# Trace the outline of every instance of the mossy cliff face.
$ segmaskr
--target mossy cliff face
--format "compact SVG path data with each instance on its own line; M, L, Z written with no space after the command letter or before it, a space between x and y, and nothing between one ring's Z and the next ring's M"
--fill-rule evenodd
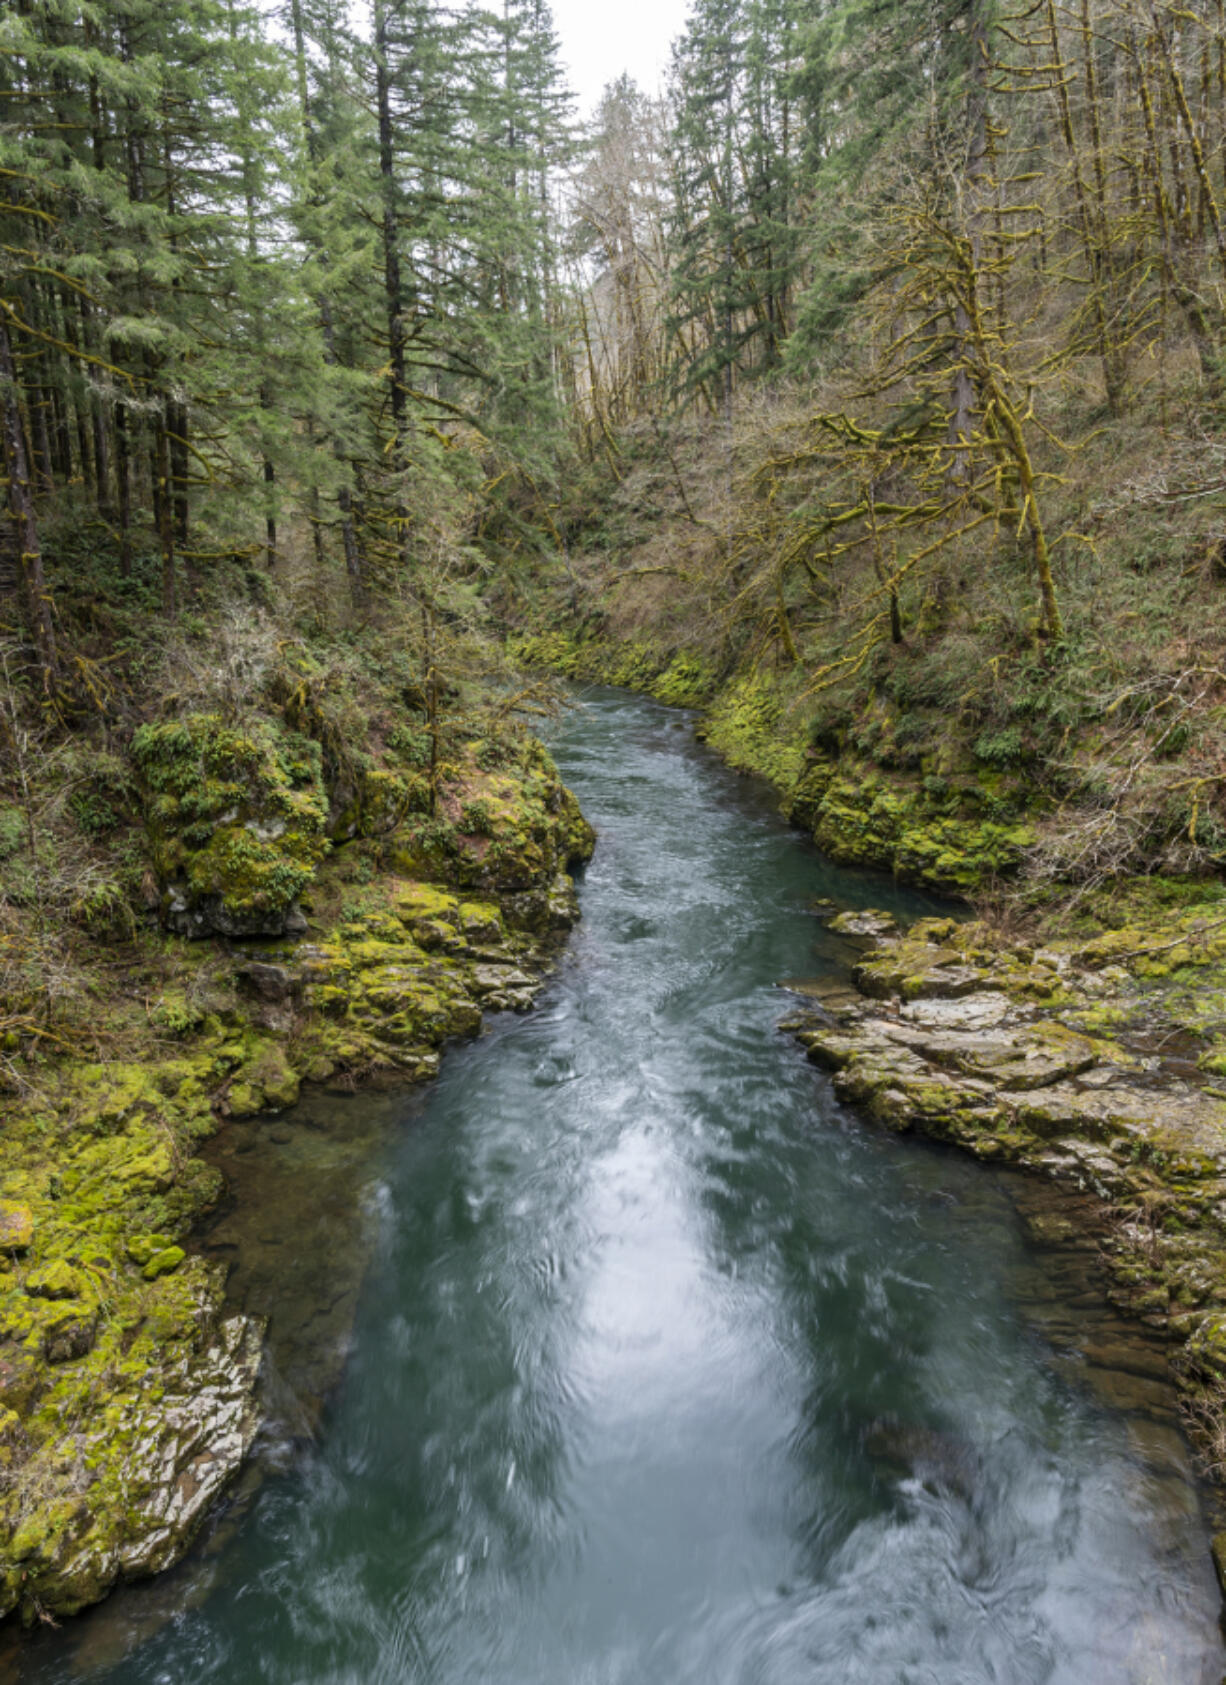
M953 776L934 769L918 778L890 772L847 751L825 753L807 743L789 716L789 687L767 677L752 675L735 679L720 692L702 724L701 734L731 765L766 776L782 794L784 810L795 823L810 831L825 854L842 863L888 870L898 879L957 894L969 894L986 882L1014 871L1034 838L1033 830L1019 818L1015 805L1001 798L994 777L983 781L972 766Z
M1098 1195L1111 1215L1107 1256L1117 1303L1172 1338L1173 1368L1188 1401L1192 1428L1209 1447L1226 1419L1226 1094L1213 1086L1211 1054L1197 1068L1184 1047L1189 987L1202 1002L1219 993L1226 978L1226 937L1209 907L1088 938L1068 936L1042 945L1004 942L984 925L925 919L903 934L891 929L887 914L870 923L834 920L834 926L865 945L850 989L813 985L807 1006L788 1023L815 1063L832 1072L836 1093L891 1130L915 1130L966 1149L985 1160L1029 1168Z
M221 954L207 944L165 938L158 953L159 998L114 996L115 1037L125 1057L101 1064L44 1056L0 1135L0 1617L14 1610L26 1621L73 1612L102 1596L120 1578L156 1572L178 1558L249 1448L260 1419L257 1388L263 1332L257 1319L226 1314L224 1271L192 1254L191 1228L223 1195L221 1176L196 1156L200 1143L232 1118L293 1105L303 1081L413 1080L433 1075L446 1040L479 1032L485 1011L529 1008L577 908L567 868L590 855L594 838L543 749L525 744L497 756L474 745L446 787L429 847L414 825L328 852L318 760L278 727L237 737L210 716L148 730L138 751L167 882L181 887L187 928L273 929L299 900L311 913L305 941L273 941ZM228 845L239 831L253 840L247 867L230 877Z
M70 1613L101 1596L122 1573L154 1570L174 1559L251 1444L259 1416L252 1398L260 1360L261 1330L252 1320L222 1315L223 1278L175 1242L220 1193L219 1179L192 1155L195 1145L216 1126L209 1095L216 1083L216 1056L208 1045L154 1065L69 1066L53 1074L42 1105L12 1110L0 1152L5 1192L0 1217L8 1241L0 1255L0 1470L0 1613L19 1606L25 1614Z
M901 757L891 748L890 719L873 721L881 758L869 757L846 743L814 743L801 676L753 670L721 679L695 654L658 651L655 646L552 631L512 640L515 659L571 677L636 689L668 704L703 709L698 734L733 767L765 778L778 790L785 813L812 834L823 851L838 862L890 871L897 879L964 896L1016 871L1035 839L1023 790L993 766L970 759L948 766L940 754Z

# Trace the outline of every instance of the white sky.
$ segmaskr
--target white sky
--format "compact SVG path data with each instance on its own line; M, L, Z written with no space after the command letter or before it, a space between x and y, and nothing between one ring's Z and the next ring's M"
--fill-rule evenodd
M561 44L561 57L582 116L590 115L605 86L627 71L645 92L657 93L663 84L672 40L682 32L689 7L689 0L551 0L555 25Z

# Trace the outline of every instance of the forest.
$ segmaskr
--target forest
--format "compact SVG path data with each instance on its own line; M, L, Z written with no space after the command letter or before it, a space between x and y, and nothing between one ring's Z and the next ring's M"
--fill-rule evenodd
M733 675L764 688L786 736L925 777L994 771L1015 808L1061 814L1062 840L1041 823L1032 873L1048 882L1211 866L1222 834L1211 605L1222 568L1218 444L1226 163L1220 132L1226 44L1215 7L1067 6L705 4L677 42L668 97L613 83L586 130L574 119L546 6L377 6L364 27L344 6L302 1L274 12L236 5L18 6L5 17L4 369L11 725L83 740L126 734L156 700L149 649L190 648L228 600L309 639L399 627L401 657L441 696L454 674L485 672L508 628L690 651L711 690Z
M693 0L660 94L617 77L589 117L577 112L547 0L11 0L0 12L0 371L6 507L0 525L0 1524L0 1613L48 1621L181 1554L218 1486L170 1529L134 1412L145 1372L230 1376L239 1461L255 1435L253 1346L200 1343L223 1314L225 1274L190 1248L223 1183L197 1153L222 1125L293 1105L302 1089L430 1078L447 1039L478 1032L484 1011L528 1008L577 913L567 872L591 854L593 834L540 740L576 682L618 686L697 713L699 734L733 769L757 775L825 857L946 898L949 920L860 965L867 997L923 995L940 966L1048 1021L1027 1030L1060 1083L1100 1062L1178 1084L1186 1137L1137 1137L1141 1105L1067 1125L1127 1161L1119 1178L1049 1148L1066 1123L979 1121L915 1097L906 1125L1094 1189L1113 1210L1116 1296L1184 1341L1184 1412L1210 1475L1226 1470L1226 1246L1218 1232L1226 1041L1226 664L1226 7L1221 0ZM858 1056L807 1024L808 1053L881 1122L900 1089L846 1076ZM220 1430L202 1416L193 1456Z

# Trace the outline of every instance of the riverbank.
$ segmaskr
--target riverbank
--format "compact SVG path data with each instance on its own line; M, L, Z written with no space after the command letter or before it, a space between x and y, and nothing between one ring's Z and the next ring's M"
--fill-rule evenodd
M319 855L295 882L292 912L275 912L284 934L257 934L270 915L229 885L224 899L178 893L187 919L200 907L214 925L233 917L237 933L202 941L147 933L101 951L84 975L105 1016L94 1034L51 1027L36 1041L13 1035L9 1065L20 1085L0 1136L0 1531L0 1616L16 1610L26 1622L72 1613L103 1596L118 1579L158 1572L182 1555L205 1514L242 1463L258 1429L263 1328L256 1317L226 1314L225 1267L193 1250L193 1231L225 1194L222 1175L198 1155L201 1144L228 1123L293 1105L304 1082L350 1087L377 1080L412 1082L435 1076L445 1042L479 1033L485 1012L528 1009L578 911L566 869L590 855L593 836L542 747L524 736L472 745L447 768L438 823L407 820ZM291 844L249 819L251 844L285 861ZM214 847L219 825L201 827L198 797L190 808L197 854ZM166 805L159 810L163 838L176 834Z
M919 1133L963 1148L985 1162L1014 1165L1095 1194L1109 1216L1104 1252L1113 1302L1171 1340L1171 1368L1183 1395L1187 1425L1210 1474L1220 1481L1226 1461L1226 1090L1219 1086L1226 1064L1216 1032L1226 992L1226 926L1216 903L1086 939L1065 934L1037 944L1008 939L985 923L926 918L902 932L885 913L835 917L830 928L862 948L850 988L796 985L807 1004L785 1023L818 1066L831 1072L836 1094L891 1131ZM1215 1540L1215 1562L1226 1587L1226 1535Z

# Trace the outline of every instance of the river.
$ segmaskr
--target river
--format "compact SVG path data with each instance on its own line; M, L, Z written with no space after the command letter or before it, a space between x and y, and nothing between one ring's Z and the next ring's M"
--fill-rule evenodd
M127 1592L71 1628L27 1642L9 1672L26 1685L85 1679L103 1685L908 1685L1216 1685L1226 1668L1203 1509L1152 1348L1102 1311L1085 1236L1047 1259L1034 1246L1007 1179L946 1151L887 1136L847 1113L777 1025L790 1003L778 980L839 971L849 954L808 910L814 896L915 914L923 898L829 864L773 814L765 797L696 746L686 718L618 693L594 691L558 730L554 752L601 838L581 888L584 919L539 1009L452 1053L425 1096L316 1098L275 1130L287 1165L299 1138L326 1144L334 1170L326 1225L292 1214L243 1289L303 1344L303 1298L317 1305L335 1259L359 1258L348 1363L312 1434L270 1436L263 1479L186 1567L146 1594ZM352 1305L339 1290L329 1340L344 1339Z

